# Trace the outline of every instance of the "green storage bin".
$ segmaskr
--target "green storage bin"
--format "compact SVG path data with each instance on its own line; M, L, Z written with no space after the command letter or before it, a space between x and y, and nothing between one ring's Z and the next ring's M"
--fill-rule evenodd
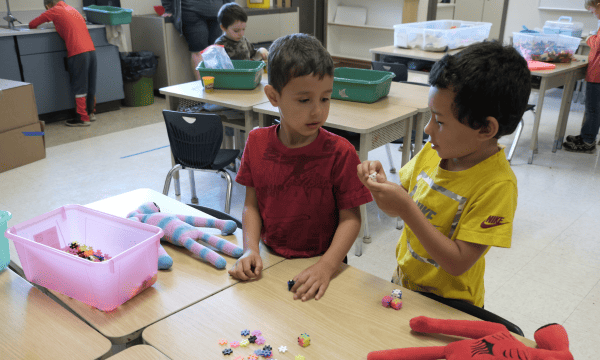
M83 7L86 17L89 22L97 24L112 25L129 24L132 20L132 9L124 9L119 7L91 5L87 7Z
M334 80L332 98L335 99L359 102L368 103L372 103L383 97L387 96L390 90L392 80L396 75L391 72L364 69L348 68L343 67L334 69Z
M261 81L263 72L264 64L262 61L243 60L231 60L235 69L212 69L204 67L204 62L201 62L196 69L199 71L201 77L207 76L211 76L215 78L214 83L214 89L248 89L250 90L256 88Z
M142 77L136 81L124 81L124 91L125 97L123 101L125 106L134 107L145 106L150 105L154 103L154 99L153 78L149 77Z
M0 210L0 272L7 267L10 261L10 255L8 239L4 235L7 229L7 223L12 217L11 213L7 211Z

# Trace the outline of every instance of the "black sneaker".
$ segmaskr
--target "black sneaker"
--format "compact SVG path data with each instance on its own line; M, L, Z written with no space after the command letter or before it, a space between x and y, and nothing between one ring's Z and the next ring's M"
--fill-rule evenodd
M580 135L572 136L574 135L570 135L566 137L566 143L578 144L582 144L583 142L583 141Z
M567 142L563 143L563 146L566 151L581 153L586 153L590 154L594 152L596 150L596 146L595 142L590 144L586 143L582 141L581 143L571 143Z
M66 121L66 126L75 127L85 127L90 126L90 122L88 121L84 121L77 119L74 119Z

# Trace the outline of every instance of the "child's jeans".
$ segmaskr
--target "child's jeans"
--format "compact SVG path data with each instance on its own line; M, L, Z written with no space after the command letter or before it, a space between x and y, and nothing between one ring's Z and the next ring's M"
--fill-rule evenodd
M594 143L597 135L600 129L600 83L593 83L587 82L586 85L585 112L585 121L582 126L580 136L582 137L583 141L589 144Z

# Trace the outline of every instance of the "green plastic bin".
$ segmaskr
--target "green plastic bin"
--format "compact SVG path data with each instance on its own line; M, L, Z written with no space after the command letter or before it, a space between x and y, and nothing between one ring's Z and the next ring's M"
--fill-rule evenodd
M387 96L390 90L392 80L396 75L391 72L364 69L348 68L341 67L334 70L334 80L332 98L336 99L343 100L367 103L372 103L383 97Z
M10 261L10 255L8 239L4 236L7 229L7 223L12 217L11 213L7 211L0 210L0 272L7 267Z
M206 68L203 61L196 68L199 72L201 77L207 76L211 76L215 78L214 83L214 89L254 89L261 81L263 72L264 64L262 61L243 60L231 60L235 69L214 69Z
M123 99L123 103L125 106L134 107L145 106L150 105L154 103L153 77L146 77L142 76L139 80L135 81L123 81L125 98Z
M91 5L87 7L83 7L86 17L89 22L97 24L112 25L129 24L132 20L132 9L124 9L119 7Z

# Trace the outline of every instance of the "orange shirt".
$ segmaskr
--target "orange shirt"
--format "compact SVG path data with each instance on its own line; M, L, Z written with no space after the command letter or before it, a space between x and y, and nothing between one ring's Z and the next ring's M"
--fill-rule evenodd
M61 37L65 42L68 53L68 57L95 50L95 48L83 17L78 11L61 0L57 4L29 23L29 28L34 29L43 23L48 22L53 22L56 30Z
M596 83L600 83L600 54L599 50L600 46L600 37L597 35L593 35L588 38L586 42L590 47L590 51L588 57L588 64L587 71L585 79L588 82Z

